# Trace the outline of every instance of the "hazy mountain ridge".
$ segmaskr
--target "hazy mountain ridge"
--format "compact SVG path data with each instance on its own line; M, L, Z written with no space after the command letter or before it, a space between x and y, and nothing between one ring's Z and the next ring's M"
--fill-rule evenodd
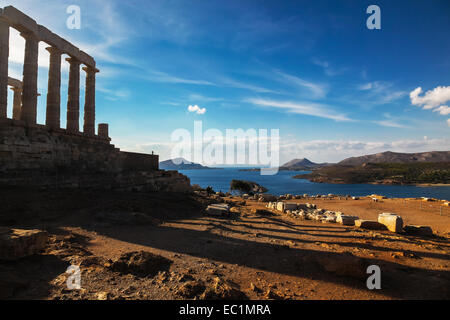
M358 157L352 157L345 159L338 163L338 165L355 166L363 165L365 163L405 163L428 162L450 162L450 151L435 151L419 153L399 153L389 151L370 155L366 155Z

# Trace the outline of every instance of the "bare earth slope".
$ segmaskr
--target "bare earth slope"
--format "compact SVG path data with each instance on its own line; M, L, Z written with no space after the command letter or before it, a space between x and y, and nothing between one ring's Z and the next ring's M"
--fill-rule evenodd
M378 231L359 230L352 227L295 219L288 216L255 209L264 209L265 203L234 198L222 200L237 204L231 218L209 217L203 214L204 207L213 200L205 197L162 194L23 191L2 189L3 209L0 213L0 225L18 228L37 228L47 230L51 236L46 249L42 254L10 262L0 262L0 291L6 299L100 299L245 299L449 299L450 245L448 235L450 223L450 212L438 213L434 207L421 209L418 202L388 199L376 204L363 200L314 200L320 208L338 210L370 219L382 211L395 212L403 216L407 223L428 224L439 233L430 239ZM137 266L151 267L153 271L147 276L122 268L115 268L117 259L124 259L134 253L142 262L146 256L141 251L164 262ZM365 275L361 276L361 267L370 264L379 265L382 271L382 290L367 290ZM82 277L82 290L67 290L65 269L71 264L79 265Z

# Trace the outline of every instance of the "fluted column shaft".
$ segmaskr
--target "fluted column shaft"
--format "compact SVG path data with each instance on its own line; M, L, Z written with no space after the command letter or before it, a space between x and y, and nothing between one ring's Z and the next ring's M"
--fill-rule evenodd
M74 58L65 59L70 63L69 80L68 94L67 113L67 132L79 133L79 111L80 79L80 61Z
M22 90L21 88L13 87L10 89L14 92L13 101L13 119L16 120L20 120L21 111L22 103Z
M8 80L8 69L9 47L9 25L5 20L0 19L0 118L6 118L7 114Z
M46 124L49 128L56 129L60 129L60 104L61 96L60 98L61 82L61 59L62 51L54 47L49 47L45 48L50 52L49 76L48 81L47 106L46 111Z
M89 67L84 67L83 69L86 73L86 81L85 96L84 117L84 121L83 132L87 135L91 136L95 135L95 95L96 77L97 69Z
M25 56L23 70L23 80L22 103L21 121L22 120L29 124L36 124L37 102L38 93L37 92L38 63L38 47L39 41L35 35L31 33L22 33L21 35L26 39L25 48Z

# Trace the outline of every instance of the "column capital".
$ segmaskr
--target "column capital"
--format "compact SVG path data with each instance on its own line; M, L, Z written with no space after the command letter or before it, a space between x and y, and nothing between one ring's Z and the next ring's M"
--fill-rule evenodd
M100 70L94 67L86 66L82 68L85 72L90 73L88 72L99 73L100 71Z
M49 52L51 53L49 54L57 54L62 55L63 53L63 51L58 48L53 46L51 46L44 48Z
M10 88L12 91L17 92L22 92L22 88L18 87L14 87L14 86Z
M20 33L21 36L27 40L37 40L37 41L39 40L37 35L34 32L30 31L24 31Z
M81 61L76 58L72 57L67 58L65 60L71 64L76 64L81 65Z

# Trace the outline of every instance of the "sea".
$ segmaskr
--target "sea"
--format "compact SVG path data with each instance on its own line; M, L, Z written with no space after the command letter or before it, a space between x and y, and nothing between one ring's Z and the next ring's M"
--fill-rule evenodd
M412 197L425 197L450 200L450 186L434 186L428 187L405 185L384 185L362 184L337 184L317 183L311 182L305 179L294 179L293 176L300 174L309 173L309 171L280 171L275 175L261 175L259 171L241 171L240 168L222 168L220 169L213 169L179 170L179 172L189 177L192 184L197 184L204 188L211 186L216 192L219 191L225 192L229 191L230 183L233 179L252 181L268 189L267 193L275 195L289 194L298 195L306 194L313 195L321 194L319 195L333 194L338 195L365 196L373 194L383 195L389 197L403 198Z

